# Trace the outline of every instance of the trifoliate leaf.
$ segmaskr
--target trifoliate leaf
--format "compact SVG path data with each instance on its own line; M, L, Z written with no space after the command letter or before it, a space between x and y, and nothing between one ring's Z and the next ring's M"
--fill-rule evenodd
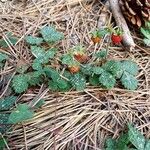
M104 71L99 77L99 83L101 84L108 89L113 88L115 86L116 82L116 80L113 75L108 72Z
M1 62L8 59L8 56L5 54L0 52L0 62Z
M150 39L144 38L143 40L145 45L148 46L150 46Z
M25 39L28 44L35 45L40 45L43 41L43 39L38 37L28 36L27 35Z
M9 41L7 41L9 44L15 45L17 43L17 38L16 37L12 36L12 33L9 32L9 33L6 34L7 38L9 39ZM4 39L0 39L0 47L2 47L2 48L7 48L8 47L8 45ZM10 41L10 42L9 42Z
M10 96L3 99L0 99L0 111L4 110L8 110L15 104L17 97L15 96Z
M107 57L107 51L108 50L104 49L100 51L95 54L95 57L98 58L103 59Z
M43 48L36 46L31 46L31 50L32 54L37 58L46 56L45 55L45 50Z
M147 140L145 146L144 150L150 150L150 140Z
M133 75L137 75L138 71L138 65L134 62L129 60L125 60L121 62L122 69L127 72Z
M62 64L68 65L72 65L73 60L74 61L72 56L70 54L66 54L62 56L61 60Z
M45 101L46 100L42 99L33 107L35 108L39 108L43 106L45 103Z
M94 74L99 75L103 73L104 71L105 70L101 67L93 67L92 70Z
M109 72L115 76L119 76L118 75L122 69L121 68L121 63L119 61L111 60L109 61L107 61L102 67L103 69Z
M92 73L92 65L88 64L85 65L81 67L81 72L85 75L91 75Z
M9 114L4 113L6 114L2 113L0 113L0 133L2 133L2 134L6 132L9 128L10 127L7 122L9 117Z
M21 93L27 90L28 86L28 77L24 75L18 75L14 76L14 77L12 81L12 86L16 93Z
M52 80L51 79L48 83L48 86L50 90L54 91L58 91L59 88L58 87L57 83Z
M10 117L9 115L8 123L17 124L15 123L20 123L21 122L32 118L34 114L32 110L30 110L30 107L26 104L19 104L15 110L11 112Z
M145 142L145 140L144 136L136 129L131 125L129 123L128 128L128 133L130 142L139 150L144 150L146 140Z
M98 86L99 84L99 76L95 75L91 76L89 78L89 83L94 86Z
M133 90L137 89L138 85L138 80L132 75L127 72L124 72L121 78L121 82L122 84L126 89Z
M54 27L50 26L45 26L47 27L42 28L40 33L41 33L45 41L49 43L54 43L59 41L63 39L63 37L64 37L62 33L58 32Z
M71 77L70 81L73 87L78 91L83 91L84 90L86 86L86 82L85 78L82 74L78 73L76 74L75 74Z
M105 145L106 149L107 150L116 150L116 141L114 139L108 138L106 141Z

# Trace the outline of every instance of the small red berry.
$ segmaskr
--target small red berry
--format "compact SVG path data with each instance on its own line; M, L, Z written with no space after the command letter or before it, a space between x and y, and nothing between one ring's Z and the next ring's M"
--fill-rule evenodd
M80 70L80 66L69 66L68 69L70 72L71 73L73 74L79 72Z
M120 44L122 40L122 36L120 35L116 35L112 34L111 39L114 44Z

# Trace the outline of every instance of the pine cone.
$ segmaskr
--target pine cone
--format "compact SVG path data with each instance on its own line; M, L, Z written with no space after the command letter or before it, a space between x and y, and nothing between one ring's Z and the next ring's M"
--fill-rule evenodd
M144 23L146 21L150 21L150 0L120 0L122 10L124 15L126 19L134 25L139 26L137 27L141 27Z

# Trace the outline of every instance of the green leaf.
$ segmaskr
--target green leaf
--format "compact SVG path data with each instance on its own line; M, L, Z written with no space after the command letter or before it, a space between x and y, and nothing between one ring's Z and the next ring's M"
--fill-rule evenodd
M9 32L6 35L9 40L9 41L7 41L10 44L11 43L12 45L15 45L17 43L17 38L13 36L12 36L12 33ZM7 48L8 47L8 44L6 43L4 39L0 39L0 47L2 47L2 48ZM9 42L10 41L10 42Z
M56 48L52 48L50 49L46 52L46 56L50 59L54 58L55 54L56 54L57 50Z
M143 135L135 128L131 125L129 123L128 126L128 133L130 142L139 150L144 150L145 143L145 139Z
M142 27L141 28L140 30L143 35L148 39L150 39L150 30Z
M35 70L40 71L44 68L43 67L42 65L39 61L37 57L36 60L35 58L32 64L32 68Z
M15 96L10 96L3 99L0 99L0 111L4 110L8 110L15 104L17 97Z
M68 65L72 65L73 60L74 61L72 56L70 54L66 54L62 56L61 60L62 64Z
M42 82L42 78L41 78L44 73L45 72L36 71L35 72L31 72L26 74L26 75L28 78L28 84L32 86L34 86L40 84Z
M150 150L150 140L147 140L145 146L144 150Z
M116 150L116 141L114 139L108 138L105 143L106 149L107 150Z
M6 139L1 137L0 138L0 150L3 150L5 147L5 143L7 143Z
M9 128L10 126L6 123L8 122L9 114L4 113L6 114L2 113L0 113L0 133L2 133L2 134L6 132Z
M84 90L86 86L86 82L85 78L82 74L78 73L76 74L75 74L71 77L70 81L73 87L78 91L83 91Z
M54 69L49 67L45 67L44 70L46 75L54 81L58 82L56 81L60 79L60 76L58 72Z
M83 66L81 66L81 72L85 75L91 75L92 73L92 65L88 64L87 64Z
M93 67L92 71L93 71L94 74L99 75L103 73L104 71L105 70L101 67Z
M27 90L28 86L28 77L24 75L15 75L12 81L12 86L16 93L21 93Z
M127 146L127 145L130 141L129 142L129 137L127 133L126 134L122 134L119 138L116 145L118 150L124 150L128 149Z
M27 35L25 39L28 44L35 45L40 45L43 41L43 39L38 37L28 36Z
M145 45L150 46L150 39L144 38L143 40Z
M121 71L122 70L121 67L121 63L119 61L111 60L109 61L107 61L102 67L103 69L109 72L115 76L119 76L118 75Z
M67 81L63 79L59 79L58 81L57 79L57 84L60 89L65 89L67 86Z
M46 100L42 99L33 107L35 108L39 108L43 106L45 103L45 101Z
M43 48L36 46L31 46L31 50L32 54L37 58L46 56L45 55L45 50Z
M124 72L121 78L121 82L122 84L126 89L133 90L137 89L138 85L138 80L132 75L127 72Z
M51 79L48 83L48 86L50 90L54 91L58 91L59 88L58 87L57 83L52 80Z
M65 70L63 73L63 76L68 79L70 79L72 76L72 74L68 71Z
M64 38L63 34L57 31L54 27L50 26L45 26L47 27L42 28L40 33L41 33L45 41L49 43L54 43L59 41L63 39Z
M108 50L104 49L100 51L95 54L95 57L98 58L103 59L107 57L107 51Z
M5 54L0 52L0 62L1 62L8 59L8 55Z
M98 86L99 84L99 76L95 75L91 76L89 78L89 83L94 86Z
M115 86L116 82L116 80L113 76L113 75L108 72L104 71L99 77L99 83L101 84L108 89L113 88Z
M19 104L15 110L11 112L10 117L9 115L8 123L16 124L29 119L33 118L34 113L32 112L34 111L30 110L30 107L26 104Z
M129 73L133 75L137 75L138 71L138 69L139 69L137 64L134 62L129 60L125 60L121 62L121 65L123 70L128 72Z

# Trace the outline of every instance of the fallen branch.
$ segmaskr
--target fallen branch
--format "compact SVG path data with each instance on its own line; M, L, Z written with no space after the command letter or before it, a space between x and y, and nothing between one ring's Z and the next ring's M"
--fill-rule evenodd
M124 46L130 48L131 51L135 46L134 40L133 39L130 33L130 31L125 20L120 8L119 3L119 1L117 0L109 0L110 6L111 11L112 9L112 13L115 19L117 26L121 27L122 28L124 32L123 37L123 42Z

